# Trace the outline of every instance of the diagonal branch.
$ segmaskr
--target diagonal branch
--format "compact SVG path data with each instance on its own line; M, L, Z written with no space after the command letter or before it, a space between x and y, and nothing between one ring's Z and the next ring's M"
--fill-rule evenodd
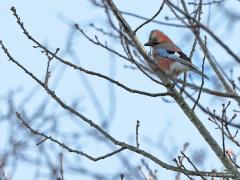
M61 147L69 152L81 155L85 157L90 160L95 161L95 162L109 157L118 153L126 149L126 148L123 147L116 150L112 152L106 154L102 156L96 157L94 157L86 153L85 152L70 148L70 147L59 141L51 136L49 136L32 128L28 123L24 120L19 112L16 112L16 115L18 119L24 126L25 127L31 132L35 135L39 136L44 138L44 141L49 140L57 144Z
M151 93L144 91L137 90L130 88L116 80L113 79L103 74L88 70L80 66L78 66L74 64L69 61L65 60L57 55L57 54L53 52L48 49L34 38L29 33L24 26L24 25L17 13L15 8L13 6L11 9L13 13L17 20L17 22L23 31L23 32L27 37L28 39L32 41L36 44L35 48L41 48L43 51L45 53L52 56L51 58L54 58L64 64L76 70L78 70L87 74L99 77L108 81L132 93L134 93L144 95L152 97L158 97L172 95L168 92L162 93ZM121 57L125 58L124 57L116 51L115 51L111 49L106 46L104 46L99 42L95 42L97 44L108 49L109 51L113 52ZM77 28L78 28L77 24L76 27ZM124 59L128 59L127 57ZM91 41L94 42L92 39Z

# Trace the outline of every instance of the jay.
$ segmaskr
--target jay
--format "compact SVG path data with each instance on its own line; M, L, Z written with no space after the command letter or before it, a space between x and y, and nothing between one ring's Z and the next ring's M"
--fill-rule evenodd
M149 41L143 45L152 47L152 55L153 59L157 66L156 68L159 68L168 75L169 75L175 78L181 74L183 72L191 71L207 79L209 78L203 73L194 65L193 65L191 61L185 53L183 53L181 49L176 45L173 42L169 37L162 32L158 30L152 30L149 37Z

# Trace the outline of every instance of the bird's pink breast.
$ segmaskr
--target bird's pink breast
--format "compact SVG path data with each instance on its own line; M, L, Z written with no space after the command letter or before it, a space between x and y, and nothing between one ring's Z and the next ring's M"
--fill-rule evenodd
M158 61L156 61L158 67L157 68L161 69L163 71L167 74L171 75L175 77L179 76L181 73L179 70L178 72L176 71L172 72L171 65L173 65L174 61L170 60L166 58L164 58L160 57L162 58L158 58L154 59Z

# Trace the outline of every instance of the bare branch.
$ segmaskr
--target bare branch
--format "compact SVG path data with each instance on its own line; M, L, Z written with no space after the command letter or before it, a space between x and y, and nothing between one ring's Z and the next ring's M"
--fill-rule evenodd
M60 168L61 180L64 180L64 175L63 162L63 154L61 153L59 154L60 164Z
M136 146L138 149L140 145L139 142L139 132L140 122L141 121L137 120L136 129Z
M192 108L192 110L193 112L200 98L202 90L204 83L204 79L202 76L202 80L199 92L198 96L194 105ZM202 74L204 71L204 65L205 59L206 55L205 57L205 52L204 50L204 54L202 66ZM206 39L206 35L205 38L205 48L206 46L206 42L207 44Z
M25 120L21 117L20 113L16 112L16 115L17 117L24 126L34 134L44 138L44 139L49 140L57 144L61 147L69 152L81 155L89 159L90 160L94 161L98 161L109 157L122 151L126 149L126 148L123 147L118 149L115 151L108 153L105 155L97 157L96 158L83 152L84 151L78 151L80 150L73 149L61 142L51 136L47 136L47 135L43 133L33 129L29 124L27 124Z

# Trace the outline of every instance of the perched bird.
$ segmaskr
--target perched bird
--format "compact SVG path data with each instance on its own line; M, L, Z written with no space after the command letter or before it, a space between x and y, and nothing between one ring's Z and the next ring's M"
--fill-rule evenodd
M207 79L209 78L203 73L194 65L192 64L191 59L189 59L187 55L183 53L181 49L173 43L173 41L166 35L162 32L158 30L152 30L149 37L149 41L143 45L147 46L151 46L153 48L152 51L152 56L157 66L157 68L159 68L163 71L168 75L172 76L175 78L181 74L183 72L191 71Z

